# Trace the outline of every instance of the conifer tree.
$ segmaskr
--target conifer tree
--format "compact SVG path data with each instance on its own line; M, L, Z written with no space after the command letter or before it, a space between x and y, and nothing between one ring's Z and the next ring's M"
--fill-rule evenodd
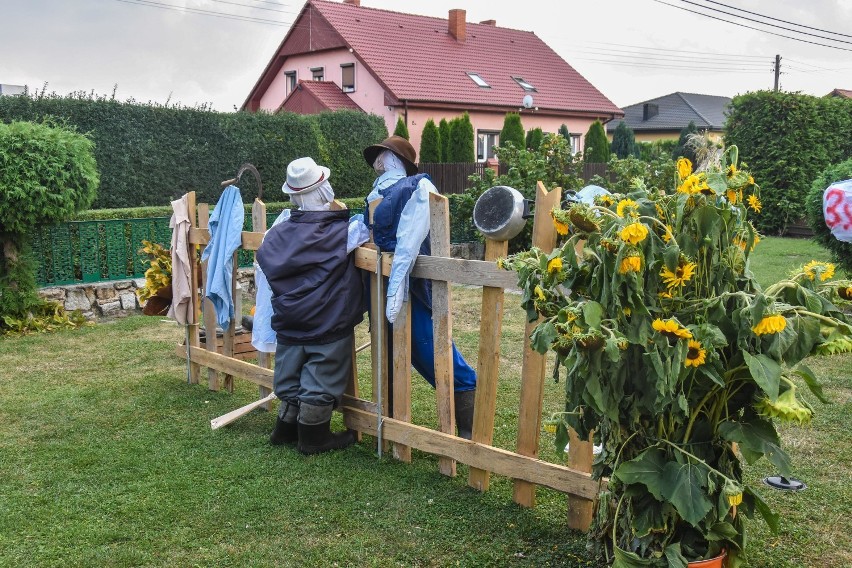
M520 114L510 112L505 115L504 124L499 137L499 143L500 147L505 147L511 141L515 148L522 149L525 147L525 138L524 131L521 120Z
M419 156L419 163L437 163L441 162L441 143L439 130L431 117L425 124L422 132Z
M399 117L397 121L395 129L393 134L405 138L407 141L410 137L409 132L405 123L402 117Z
M696 157L693 149L689 146L687 144L690 135L698 132L698 129L693 120L688 125L681 130L677 145L672 153L672 158L675 160L680 157L687 157L694 165L696 162Z
M468 113L466 112L461 117L451 120L450 129L449 154L447 162L475 162L474 135L474 130Z
M620 121L613 135L613 140L610 147L612 153L616 154L619 159L627 158L628 156L635 157L639 157L639 152L635 142L635 136L633 131L624 121Z
M603 126L601 122L596 119L590 126L585 136L584 147L584 161L588 163L608 163L610 156L610 144L608 140Z
M444 118L442 118L439 123L438 127L441 150L440 154L442 162L449 162L449 151L450 129L448 121Z
M529 130L526 139L526 147L530 150L536 151L540 147L543 140L544 136L543 130L539 127Z

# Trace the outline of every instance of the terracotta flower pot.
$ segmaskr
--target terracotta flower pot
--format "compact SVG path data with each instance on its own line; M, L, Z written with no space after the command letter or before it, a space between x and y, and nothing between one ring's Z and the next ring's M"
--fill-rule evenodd
M726 552L724 549L719 556L710 559L697 561L692 561L688 563L688 568L722 568L725 566Z
M144 315L159 316L163 316L167 314L171 305L172 297L172 290L171 286L167 286L160 289L152 296L148 300L142 310Z

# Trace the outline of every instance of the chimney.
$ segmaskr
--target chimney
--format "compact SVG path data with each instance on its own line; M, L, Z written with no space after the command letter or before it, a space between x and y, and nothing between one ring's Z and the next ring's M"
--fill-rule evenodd
M464 42L466 37L466 21L465 23L466 11L463 9L449 9L448 28L449 34L458 41Z
M488 19L490 20L485 20L480 22L480 24L496 27L496 20L494 19Z
M360 7L360 0L344 0L343 4L347 4Z
M659 108L657 104L649 103L645 103L643 106L643 121L646 121L655 116L659 115Z

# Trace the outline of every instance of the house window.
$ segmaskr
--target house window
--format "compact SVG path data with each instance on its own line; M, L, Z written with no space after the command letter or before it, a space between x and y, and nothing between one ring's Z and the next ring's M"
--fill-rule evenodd
M477 85L482 88L490 88L490 86L479 74L475 73L466 73L473 81Z
M512 78L522 87L524 91L529 92L537 92L537 89L533 85L526 81L522 77L514 76Z
M479 130L477 133L477 161L483 162L496 156L494 149L499 143L499 131L491 131Z
M355 91L355 67L354 63L341 64L341 71L342 75L341 82L341 87L343 92L347 93Z
M324 67L318 67L316 68L311 68L312 78L313 81L324 81Z
M581 134L570 134L570 145L572 154L578 154L581 150Z
M288 71L284 73L285 81L286 95L288 95L295 90L297 82L297 75L296 71Z

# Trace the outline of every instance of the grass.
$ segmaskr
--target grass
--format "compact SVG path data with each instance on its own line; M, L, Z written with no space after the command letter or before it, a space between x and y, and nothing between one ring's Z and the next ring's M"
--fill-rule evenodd
M412 465L377 459L371 439L345 451L304 458L292 449L272 447L265 441L275 417L257 411L220 430L210 431L209 420L258 397L256 388L239 380L234 394L210 392L201 385L187 386L182 361L170 354L183 333L173 324L140 315L77 331L0 340L0 566L597 566L601 563L586 551L585 536L566 528L566 496L539 487L537 508L526 511L511 503L511 481L495 475L489 492L482 494L467 488L465 465L454 480L437 474L437 458L415 451ZM779 535L771 535L761 521L749 522L749 551L754 567L852 566L852 490L848 486L852 439L847 423L852 407L852 355L811 360L834 403L826 407L813 400L818 413L810 428L784 427L781 432L792 457L796 477L808 483L807 491L789 494L763 488L760 493L783 518ZM516 434L523 318L515 296L509 296L503 328L500 385L494 444L511 450ZM766 239L753 259L760 279L766 269L788 271L820 252L811 242ZM454 325L457 344L470 360L476 360L480 291L454 288ZM415 377L413 415L417 424L434 425L434 393L421 379ZM544 412L559 411L563 385L546 381ZM542 458L555 463L565 459L553 450L552 435L542 433ZM745 468L752 482L774 472L764 461ZM368 351L359 358L361 388L369 394ZM799 256L766 254L765 250L789 251L806 244Z

